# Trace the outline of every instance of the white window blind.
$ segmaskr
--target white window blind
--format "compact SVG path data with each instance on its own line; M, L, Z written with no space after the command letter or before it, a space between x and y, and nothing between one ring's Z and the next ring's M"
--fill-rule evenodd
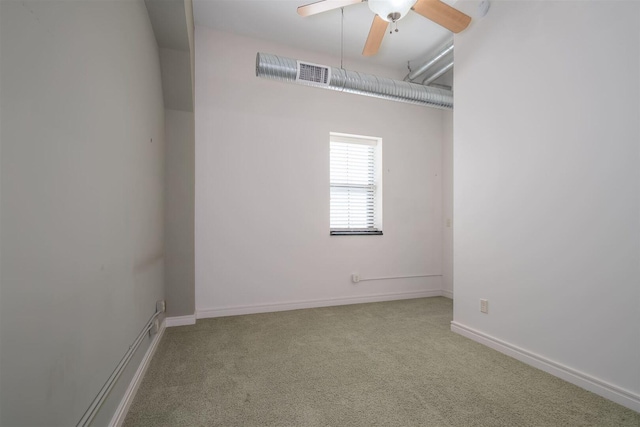
M330 224L331 234L381 234L379 223L378 196L378 142L374 139L331 134L330 145Z

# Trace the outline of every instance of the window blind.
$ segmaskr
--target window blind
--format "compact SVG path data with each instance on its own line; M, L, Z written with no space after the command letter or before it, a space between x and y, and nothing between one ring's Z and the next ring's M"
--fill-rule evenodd
M349 231L372 232L378 231L375 225L376 215L376 156L376 141L346 137L338 137L332 136L330 143L330 225L331 231Z

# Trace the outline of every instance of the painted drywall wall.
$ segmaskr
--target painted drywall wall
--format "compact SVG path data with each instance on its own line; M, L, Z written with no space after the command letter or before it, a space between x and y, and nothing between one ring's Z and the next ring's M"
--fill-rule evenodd
M639 80L640 4L636 2L522 2L492 2L490 14L456 37L454 136L454 258L455 292L454 321L626 392L640 404L640 178L639 145L640 89ZM479 313L479 298L489 299L489 314ZM615 84L605 84L614 76Z
M160 48L165 48L182 51L189 51L189 23L193 18L187 14L192 10L185 0L144 0L154 32L157 43Z
M1 2L1 75L0 86L2 211L1 215L0 362L1 425L75 425L154 311L156 300L163 298L163 175L164 115L158 50L143 1L104 1L92 2L43 1ZM107 425L132 373L124 374L93 425ZM148 344L145 340L138 353L144 353Z
M194 118L193 111L194 103L193 88L194 82L193 17L192 2L188 0L175 0L165 1L145 0L153 30L158 42L165 113L165 132L167 136L165 143L165 201L164 205L165 217L165 254L164 267L167 316L171 317L189 315L193 316L195 307L194 292L194 158Z
M2 238L2 190L2 158L1 154L2 152L1 145L2 137L2 122L1 105L0 108L0 242ZM2 296L2 247L0 243L0 302ZM0 99L2 92L2 68L0 65ZM0 335L2 331L2 317L1 313L2 309L2 304L0 303ZM1 359L2 357L2 341L0 338L0 370L2 365ZM2 57L1 56L2 48L1 37L2 35L0 31L0 62ZM2 405L0 402L0 422L2 419ZM0 25L2 22L2 7L0 7ZM2 391L0 387L0 396ZM1 403L1 396L0 401Z
M191 66L190 52L172 49L160 48L160 58L162 77L164 104L166 109L193 112L193 97L191 73L192 73Z
M194 34L195 28L193 12L193 0L185 0L185 13L187 24L187 29L189 41L190 62L191 68L191 79L192 101L192 105L195 98L194 92L195 88L195 51Z
M166 109L165 114L165 293L167 303L167 316L193 315L195 308L194 249L194 164L195 160L194 131L194 113Z
M441 274L442 244L441 216L442 212L441 176L442 111L423 107L284 83L258 78L255 74L255 53L262 51L328 65L339 64L339 58L321 56L254 39L239 37L197 26L196 31L196 309L199 317L305 306L291 303L306 302L311 305L336 304L381 295L385 298L422 295L430 291L440 294L441 277L386 280L350 283L351 274L357 272L363 277L430 274ZM329 135L330 131L379 137L383 138L384 236L329 236ZM376 72L365 64L345 64L345 68Z
M443 128L442 163L442 187L443 209L442 223L443 235L442 283L443 295L452 298L454 290L453 285L454 281L453 274L453 111L447 111L443 113L443 119L442 124Z
M189 51L160 48L160 59L165 111L165 204L165 291L167 302L167 316L171 317L189 315L193 315L195 310L194 246L194 124L191 56Z

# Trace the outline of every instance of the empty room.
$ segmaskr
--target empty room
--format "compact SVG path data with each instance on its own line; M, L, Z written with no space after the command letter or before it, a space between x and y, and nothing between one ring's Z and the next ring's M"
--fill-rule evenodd
M634 426L640 426L640 1L467 0L0 0L0 426L65 426Z

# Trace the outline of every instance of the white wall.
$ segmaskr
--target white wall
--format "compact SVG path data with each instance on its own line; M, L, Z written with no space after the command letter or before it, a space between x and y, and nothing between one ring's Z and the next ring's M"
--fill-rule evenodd
M518 347L542 360L555 362L577 372L576 376L603 382L596 390L640 411L640 170L639 147L640 88L639 81L640 2L538 2L493 2L488 16L456 37L455 102L454 122L455 296L454 323ZM489 299L489 315L479 313L479 298Z
M195 161L194 144L194 113L189 111L180 111L165 109L165 272L165 294L167 302L167 317L194 315L195 307L194 246L194 165ZM187 74L187 83L191 83Z
M162 82L162 88L165 111L165 131L164 230L165 237L164 248L164 269L166 308L166 314L169 318L189 315L192 319L195 309L194 246L194 145L194 102L193 87L194 83L193 26L192 0L166 1L144 0L158 45ZM175 325L175 319L169 319L167 323Z
M1 357L0 376L1 425L75 425L152 314L157 300L163 298L163 158L164 116L158 50L143 1L106 1L84 2L52 1L1 2L1 74L0 87L2 212L0 326ZM107 424L133 372L125 373L93 425ZM145 342L139 352L143 354L149 344Z
M2 151L2 138L3 134L2 125L1 103L0 106L0 298L2 297L2 247L1 243L2 229L2 169L2 159L1 155ZM1 381L2 353L2 340L0 335L0 379ZM1 395L2 391L0 385L0 421L1 423L3 413ZM2 305L0 299L0 334L2 333ZM2 68L0 65L0 96L2 92ZM2 51L2 34L0 30L0 56ZM2 22L3 8L0 6L0 25Z
M441 277L362 282L356 285L350 282L351 273L357 272L364 277L441 273L442 243L441 216L442 207L441 176L442 111L428 108L262 79L255 76L255 55L260 51L335 66L340 60L317 55L258 40L245 38L196 27L196 310L200 316L206 316L294 307L291 303L308 301L310 305L330 304L374 298L395 298L440 293ZM384 201L384 236L329 236L329 135L330 131L383 137ZM345 64L347 68L371 72L365 65Z
M191 72L192 74L191 65L190 52L179 50L163 48L159 49L162 76L164 105L166 109L173 110L193 112L193 98Z
M453 274L453 187L453 111L447 111L443 115L442 175L443 216L442 220L443 234L442 285L443 291L443 295L452 298L454 290L453 285L454 281Z

